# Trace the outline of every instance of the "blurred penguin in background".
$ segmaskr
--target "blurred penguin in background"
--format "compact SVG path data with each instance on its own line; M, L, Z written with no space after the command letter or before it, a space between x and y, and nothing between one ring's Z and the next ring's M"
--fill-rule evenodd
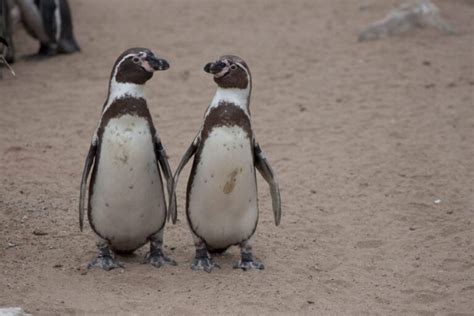
M40 44L36 57L48 57L60 54L70 54L81 50L74 36L72 17L69 5L67 0L0 0L0 2L6 3L6 10L4 15L9 18L10 26L15 23L10 21L15 20L15 16L19 16L24 27L29 35L38 40ZM11 35L13 27L10 27L9 35L11 40ZM13 43L8 43L11 48Z

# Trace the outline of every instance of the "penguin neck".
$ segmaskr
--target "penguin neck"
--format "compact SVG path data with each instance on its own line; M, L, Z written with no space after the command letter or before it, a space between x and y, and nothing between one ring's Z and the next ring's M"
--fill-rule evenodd
M209 107L208 112L212 109L222 104L231 104L242 109L250 118L249 104L250 96L250 86L245 89L229 88L224 88L218 87L215 94L213 99Z
M118 100L125 98L145 99L145 95L144 90L145 84L138 84L122 82L117 82L114 77L110 83L108 97L105 105L103 111L104 112L109 108L111 104Z

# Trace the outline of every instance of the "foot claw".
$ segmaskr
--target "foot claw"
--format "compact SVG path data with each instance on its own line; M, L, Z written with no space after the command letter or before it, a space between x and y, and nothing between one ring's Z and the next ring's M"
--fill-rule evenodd
M162 252L153 254L149 252L145 257L143 263L148 264L150 264L157 268L159 268L165 265L177 266L177 265L176 261L170 258L165 256Z
M107 271L109 271L115 268L124 268L124 265L116 260L110 256L99 256L93 260L87 265L87 269L90 269L94 267L99 267Z
M198 270L204 270L204 271L209 273L211 272L213 268L220 268L220 266L211 259L209 258L195 258L192 264L191 269L195 271Z
M245 271L253 269L256 270L263 270L264 268L264 264L260 262L252 260L253 261L245 261L239 260L233 264L233 268L236 269L241 269Z

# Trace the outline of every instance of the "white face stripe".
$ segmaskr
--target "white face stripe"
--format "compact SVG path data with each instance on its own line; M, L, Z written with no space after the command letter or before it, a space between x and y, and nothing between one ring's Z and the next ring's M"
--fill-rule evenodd
M144 85L141 85L129 83L122 83L116 81L116 77L119 67L127 58L138 55L131 53L133 54L128 54L123 57L117 64L115 68L111 79L108 99L103 111L104 114L110 106L114 101L128 96L136 98L145 98L144 91Z
M135 54L131 53L133 54L128 54L126 55L119 61L114 69L114 74L113 72L112 80L115 80L115 78L117 74L119 68L122 63L128 58L134 56L136 56L136 54Z
M223 76L229 71L229 67L227 67L229 66L225 67L218 73L214 75L215 78L219 78Z
M247 77L249 84L251 84L251 80L250 75L247 69L243 64L237 62L234 64L236 64L240 67L246 72L247 76Z
M228 60L226 59L223 60L224 64L226 64L226 67L225 67L218 73L214 75L215 78L219 78L223 76L228 73L228 72L230 68L230 64Z

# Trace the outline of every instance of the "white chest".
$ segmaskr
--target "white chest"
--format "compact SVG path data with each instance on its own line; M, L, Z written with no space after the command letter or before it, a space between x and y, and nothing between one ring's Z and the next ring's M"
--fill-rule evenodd
M221 126L213 129L204 143L195 171L195 175L190 194L188 211L194 229L210 246L221 247L242 241L242 238L249 237L255 226L258 215L257 200L257 191L253 158L252 153L251 142L246 132L238 126Z
M129 115L125 115L109 121L104 130L101 140L101 144L93 191L91 198L91 212L93 223L100 235L109 239L113 239L118 243L130 245L139 240L143 242L145 238L162 226L165 215L165 204L162 183L155 156L153 139L148 122L143 118Z

